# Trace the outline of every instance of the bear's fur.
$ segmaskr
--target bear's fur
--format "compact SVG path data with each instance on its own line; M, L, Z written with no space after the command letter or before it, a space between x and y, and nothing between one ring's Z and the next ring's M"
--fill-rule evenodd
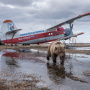
M55 41L51 43L48 47L47 60L49 60L49 57L52 57L53 62L56 63L56 59L58 55L60 58L61 64L63 65L64 64L65 56L65 47L62 43L58 41Z

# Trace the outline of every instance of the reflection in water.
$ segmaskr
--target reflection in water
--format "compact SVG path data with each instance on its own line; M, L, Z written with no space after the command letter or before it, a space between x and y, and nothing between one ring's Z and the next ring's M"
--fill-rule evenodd
M26 60L26 61L29 60L30 62L34 62L34 63L44 63L44 61L41 60L38 58L37 58L42 56L42 57L45 57L45 55L41 53L37 52L36 53L32 53L30 52L30 53L27 53L27 52L9 52L9 51L4 53L4 54L1 56L1 62L2 64L1 64L1 71L4 71L6 67L6 69L10 69L13 68L14 69L16 66L17 68L21 66L19 65L20 63L19 63L22 60L23 61L24 60L25 61ZM4 70L3 69L4 69Z
M55 76L60 77L64 79L65 79L65 70L64 66L60 65L52 64L47 63L48 73Z
M15 60L14 59L27 60L32 60L36 62L44 62L39 59L37 57L41 55L42 57L43 55L39 53L33 53L35 54L31 53L26 53L14 52L6 52L6 53L2 55L2 56L11 58L14 63ZM7 59L7 58L6 57L6 59ZM9 60L8 59L8 61L9 61Z
M7 57L6 64L8 65L12 65L17 66L17 63L13 57L11 57L10 56L9 61Z
M6 78L11 79L19 78L20 77L20 73L23 71L19 71L24 67L20 66L23 64L25 68L24 69L29 66L24 65L27 64L28 62L31 63L29 62L33 63L37 63L35 64L39 63L43 63L45 61L43 61L38 58L40 55L44 56L42 54L38 53L37 52L35 56L35 52L33 55L33 53L29 53L23 52L25 53L21 52L22 53L18 52L8 52L10 51L6 52L1 56L1 60L0 61L1 61L0 68L0 72L4 75L2 77ZM28 67L28 69L27 72L29 69ZM32 65L31 67L33 67Z
M0 70L1 72L0 73L2 73L2 78L8 78L6 79L11 80L13 77L13 79L18 78L14 76L16 72L16 71L19 67L19 66L15 57L11 56L13 55L9 53L4 53L1 58L1 66Z
M7 66L8 65L14 67L12 66L17 67L18 67L16 60L16 58L14 57L18 56L14 53L10 52L11 53L5 53L3 54L1 59L5 59L4 60Z
M42 80L44 80L47 86L48 85L52 86L53 89L55 86L59 88L59 86L63 86L78 87L78 89L81 84L83 88L84 86L85 88L85 85L89 86L87 82L90 81L83 78L84 77L82 73L82 72L86 70L88 66L87 62L86 61L88 60L83 60L83 62L79 60L85 59L83 58L76 57L78 56L74 54L68 54L66 55L65 64L64 66L59 65L59 60L57 64L54 64L51 62L47 64L45 63L46 57L46 53L36 52L31 51L33 52L7 52L2 55L0 62L0 66L1 66L0 70L5 72L3 76L5 79L5 74L9 74L6 77L6 78L9 77L9 79L13 79L11 78L17 79L15 78L19 79L20 75L24 74L22 73L29 74L35 74L36 76L40 76ZM64 89L60 88L62 89L60 90L64 90ZM0 73L2 73L1 71ZM53 90L55 90L54 88ZM59 90L58 88L57 90ZM69 90L71 89L67 89ZM82 90L81 88L80 90ZM85 80L87 81L84 81ZM77 82L78 81L80 82ZM68 90L66 89L65 90Z
M51 64L47 63L47 66L49 77L53 82L54 80L54 83L60 84L61 83L62 84L65 78L65 70L64 66L53 64Z
M60 82L62 82L64 78L65 79L67 77L72 80L77 81L83 82L84 83L88 83L86 81L82 80L81 79L77 77L72 74L71 68L70 66L70 70L69 74L66 70L65 72L65 67L61 65L51 64L47 63L48 74L49 74L50 79L57 83Z

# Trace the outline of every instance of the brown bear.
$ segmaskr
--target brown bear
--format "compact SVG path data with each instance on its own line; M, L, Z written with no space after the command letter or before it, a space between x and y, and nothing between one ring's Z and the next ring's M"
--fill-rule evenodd
M56 63L56 59L58 55L60 58L61 63L60 61L60 63L63 65L64 64L65 56L65 47L62 43L58 41L55 41L51 43L48 47L47 60L49 60L49 57L52 57L53 63Z

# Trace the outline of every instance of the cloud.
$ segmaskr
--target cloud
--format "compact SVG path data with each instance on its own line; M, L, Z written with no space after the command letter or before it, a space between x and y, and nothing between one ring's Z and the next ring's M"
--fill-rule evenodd
M31 21L33 17L33 21L34 19L43 20L47 19L50 20L55 19L53 20L61 19L62 19L62 18L67 20L68 19L77 15L82 14L89 11L89 8L90 2L87 0L87 3L86 0L82 0L82 2L77 0L71 1L73 0L36 0L38 1L34 0L2 0L0 1L2 5L1 9L2 7L2 11L4 8L4 12L5 10L4 15L5 13L5 11L7 16L8 14L7 9L8 7L9 13L10 14L14 13L13 17L17 15L19 17L18 15L21 15L21 13L23 17L21 18L23 19L24 16L25 18L24 14L25 15L27 16L27 14L29 18L29 16L31 17L32 15ZM26 17L26 22L27 20L27 19ZM82 5L83 7L80 6ZM5 9L6 6L6 10ZM11 10L12 9L14 10Z
M86 2L86 0L81 1L83 2L76 0L74 0L74 2L71 0L52 0L54 1L50 0L45 0L45 2L36 2L32 4L34 8L35 6L37 9L34 15L35 18L46 19L55 19L68 18L75 15L75 16L81 14L82 14L89 11L89 8L90 2Z
M30 6L28 5L32 4L33 0L0 0L1 3L8 5L21 6Z
M81 14L83 14L89 12L90 12L90 8L89 10L90 5L90 1L88 0L81 0L83 1L77 0L72 1L74 0L0 0L0 18L1 16L0 22L0 26L3 21L7 19L12 19L10 20L14 21L17 26L18 27L23 29L22 32L28 31L29 33L31 29L33 30L46 29L60 23L77 16ZM83 18L76 21L75 23L78 30L78 32L83 24L83 26L87 25L88 26L85 26L89 28L90 16Z

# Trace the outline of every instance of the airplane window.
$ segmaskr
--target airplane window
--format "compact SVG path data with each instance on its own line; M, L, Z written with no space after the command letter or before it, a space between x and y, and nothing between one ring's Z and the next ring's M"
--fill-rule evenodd
M50 33L49 34L50 36Z

